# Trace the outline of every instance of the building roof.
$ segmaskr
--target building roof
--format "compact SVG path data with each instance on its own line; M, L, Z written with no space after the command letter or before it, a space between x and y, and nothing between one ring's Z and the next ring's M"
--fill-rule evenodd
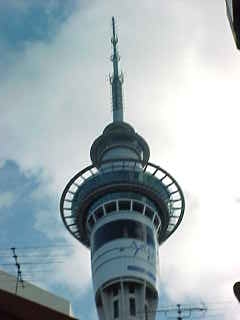
M76 319L60 312L26 299L9 292L0 289L0 318L2 314L3 315L7 316L7 319L26 320L50 319L53 320L76 320Z
M69 316L71 315L71 307L70 302L63 298L58 296L31 283L24 280L24 286L20 282L17 291L17 295L26 299L27 300L35 302L41 305ZM17 280L15 276L9 274L2 270L0 270L0 290L6 291L10 293L15 294L16 288L16 282Z

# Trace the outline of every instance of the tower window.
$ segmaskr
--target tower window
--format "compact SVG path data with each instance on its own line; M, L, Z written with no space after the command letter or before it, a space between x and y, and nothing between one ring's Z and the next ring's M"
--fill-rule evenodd
M112 202L105 204L105 209L107 213L109 213L115 211L116 211L116 202Z
M96 306L98 307L102 307L102 302L101 297L99 294L96 298Z
M148 207L146 207L145 212L145 216L146 216L152 220L154 215L154 211Z
M135 285L133 283L129 283L129 293L134 293L135 291Z
M148 307L146 303L145 306L145 320L148 320Z
M95 211L95 215L96 219L100 219L103 215L104 217L104 212L102 207L99 208Z
M139 240L145 242L154 247L155 245L154 237L153 232L151 228L137 221L125 219L122 220L112 221L100 227L95 233L93 241L93 253L101 247L106 243L117 239L121 239L126 238Z
M113 293L113 296L117 296L118 294L118 287L119 289L118 285L113 285L112 289Z
M94 224L94 221L93 216L90 216L89 220L89 224L90 228L92 228Z
M118 300L114 300L113 305L113 315L114 319L120 318L119 317L119 301Z
M154 219L154 226L157 228L159 224L159 221L157 215L156 215Z
M130 298L129 300L129 304L130 314L132 316L136 316L136 307L135 300L134 298Z
M147 230L147 244L153 247L154 249L155 247L155 243L153 233L151 229L149 227Z
M119 202L119 210L130 210L130 201L124 200L120 201Z
M146 289L146 295L145 293L146 300L150 300L158 298L157 297L157 293L152 289L148 287Z
M135 211L141 213L142 213L144 208L143 204L142 204L138 202L135 202L134 200L133 205L133 211Z

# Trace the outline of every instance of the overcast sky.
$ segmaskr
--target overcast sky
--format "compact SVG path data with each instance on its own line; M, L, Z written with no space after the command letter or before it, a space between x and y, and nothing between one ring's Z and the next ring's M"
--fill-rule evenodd
M26 277L32 271L31 280L72 301L75 316L85 319L97 320L93 304L89 252L69 236L60 220L59 209L59 200L65 185L74 174L90 163L89 151L92 142L112 119L108 75L112 68L109 59L111 52L111 16L116 15L122 68L125 77L124 88L125 119L148 141L151 152L151 162L158 164L173 175L182 187L186 200L186 211L182 224L173 236L160 247L161 305L184 303L199 305L202 301L209 305L209 319L237 319L240 311L232 292L233 283L240 279L239 231L240 219L240 196L239 105L240 54L236 49L226 16L224 0L199 1L181 0L130 0L115 1L73 0L62 1L58 0L0 0L0 111L0 198L1 248L28 246L46 246L64 244L64 247L49 247L47 254L52 257L61 256L65 263L51 264L45 273L25 269ZM40 256L40 250L36 249L35 254ZM20 258L25 253L19 249Z

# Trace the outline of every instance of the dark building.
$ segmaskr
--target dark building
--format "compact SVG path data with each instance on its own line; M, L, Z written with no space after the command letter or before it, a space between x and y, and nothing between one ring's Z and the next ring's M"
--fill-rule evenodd
M238 0L226 0L227 12L228 17L231 27L236 44L237 48L240 49L240 1Z

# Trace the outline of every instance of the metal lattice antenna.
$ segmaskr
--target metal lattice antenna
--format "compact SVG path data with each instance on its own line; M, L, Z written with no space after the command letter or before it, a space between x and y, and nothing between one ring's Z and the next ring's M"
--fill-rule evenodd
M206 306L205 305L201 306L182 306L181 304L177 304L176 307L168 307L164 308L164 307L157 310L155 311L158 313L164 313L165 317L166 318L170 320L181 320L189 318L195 315L197 314L195 313L200 313L204 315L207 311L208 310ZM176 314L174 317L173 313L177 313Z
M12 247L11 250L13 254L13 256L17 270L16 285L15 292L16 296L18 291L19 281L22 285L22 288L24 288L24 282L22 278L22 275L20 263L18 261L18 256L16 254L16 248L14 247Z
M123 105L122 90L123 76L121 72L119 75L118 67L118 63L120 59L119 53L117 48L118 38L116 34L115 24L115 20L113 16L112 19L112 25L113 35L111 39L111 40L113 47L113 53L111 57L111 59L113 63L113 74L114 75L110 76L110 81L112 89L112 98L113 118L113 122L116 122L123 121Z

